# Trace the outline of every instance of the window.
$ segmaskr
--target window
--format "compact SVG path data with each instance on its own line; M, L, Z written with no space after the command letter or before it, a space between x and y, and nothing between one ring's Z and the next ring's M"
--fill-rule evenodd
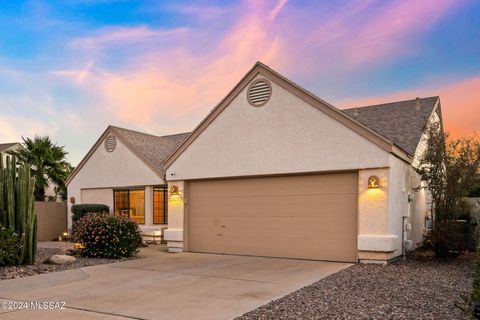
M145 189L133 189L131 190L114 190L114 211L116 215L127 217L132 220L140 224L145 224Z
M168 207L167 194L168 194L166 185L159 187L155 187L153 191L153 224L168 224L167 217Z

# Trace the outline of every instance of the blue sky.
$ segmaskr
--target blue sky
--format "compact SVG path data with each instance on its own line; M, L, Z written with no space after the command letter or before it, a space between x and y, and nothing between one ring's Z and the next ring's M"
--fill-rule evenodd
M23 136L48 135L61 145L65 145L73 164L77 164L109 123L159 135L192 130L258 59L338 107L357 106L423 96L440 95L447 128L456 135L467 135L480 128L480 1L427 0L357 1L137 1L1 1L0 17L0 142L18 141Z

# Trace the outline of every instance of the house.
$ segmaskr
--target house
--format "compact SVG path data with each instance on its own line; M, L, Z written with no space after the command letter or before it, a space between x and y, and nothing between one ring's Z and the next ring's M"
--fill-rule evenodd
M76 203L99 203L108 205L112 212L118 215L126 216L138 223L144 231L151 232L152 230L166 228L167 224L167 190L163 162L187 136L187 133L160 137L113 126L109 126L66 181L69 201L68 206L71 213L71 206ZM69 219L69 227L71 227L71 219Z
M6 161L6 157L10 154L7 153L10 151L19 150L17 149L21 148L21 144L17 142L12 142L14 143L1 143L0 146L0 150L1 160L5 162Z
M165 220L159 221L168 226L164 234L171 252L188 251L353 262L373 262L386 263L400 257L405 250L413 249L422 242L428 211L428 195L415 169L419 158L426 145L425 127L429 122L442 122L439 97L433 97L341 110L322 100L261 63L257 63L191 133L161 137L152 136L114 127L108 128L68 180L68 192L78 203L95 202L108 204L116 214L125 214L147 227L155 223L157 200L164 205Z

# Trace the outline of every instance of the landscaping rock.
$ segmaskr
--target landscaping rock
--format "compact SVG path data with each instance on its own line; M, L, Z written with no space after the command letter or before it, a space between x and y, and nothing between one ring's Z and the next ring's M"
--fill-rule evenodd
M70 263L74 263L76 260L76 258L72 256L66 255L55 255L51 257L50 256L49 262L53 264L60 265L68 264Z
M65 255L74 256L76 256L78 253L79 252L75 249L69 249L65 251Z
M78 256L77 255L76 262L60 265L50 263L50 258L54 255L63 255L65 249L53 248L44 248L38 247L37 252L36 261L34 265L13 266L7 267L0 267L0 280L12 279L31 276L48 273L80 268L95 265L112 263L140 258L139 256L117 259L97 258L93 258Z
M467 254L453 260L438 260L430 256L415 255L410 257L405 261L386 266L372 265L355 265L277 300L271 302L241 316L236 320L295 320L300 319L317 320L330 319L334 320L353 319L404 320L429 319L455 320L462 319L462 315L459 309L455 307L455 303L461 303L462 297L468 293L471 287L473 271L473 262L474 254Z

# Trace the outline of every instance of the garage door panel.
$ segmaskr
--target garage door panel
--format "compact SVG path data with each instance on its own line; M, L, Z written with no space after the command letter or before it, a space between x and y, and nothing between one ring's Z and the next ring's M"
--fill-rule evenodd
M312 246L311 242L302 241L301 239L289 238L272 238L258 235L254 237L232 236L226 236L222 237L222 241L217 241L216 237L211 235L205 237L199 243L200 248L208 248L208 250L198 250L195 252L216 253L227 253L245 255L252 255L252 248L256 249L254 255L262 256L281 257L322 260L352 262L356 260L356 253L351 250L350 246L346 242L338 243L338 241L330 239L322 239L323 245Z
M356 176L349 173L339 173L341 174L318 175L308 175L304 176L300 179L296 176L277 177L242 179L218 180L212 180L202 181L200 184L194 183L189 187L191 192L190 199L201 198L218 198L219 194L228 197L244 196L253 197L260 195L276 195L308 194L312 193L321 194L350 193L357 193L357 185ZM230 190L228 194L222 193L226 189Z
M288 237L311 238L319 238L332 237L336 239L351 238L355 238L357 225L347 220L341 223L334 217L327 218L289 217L262 217L254 220L256 227L252 229L252 219L240 217L235 218L221 219L207 219L200 221L194 220L193 225L198 226L197 230L191 230L191 234L207 234L213 231L226 235L239 235L252 236L260 231L273 237Z
M247 197L225 198L217 198L213 200L207 199L198 199L190 200L190 206L196 210L202 211L202 216L238 216L240 211L243 216L250 216L254 217L263 216L290 216L292 213L292 207L295 207L296 215L317 216L320 211L322 215L351 216L351 210L356 210L356 194L340 194L324 195L319 194L311 196L282 196L276 197L272 196L266 197L257 197L251 198ZM272 210L272 203L276 205Z
M355 262L357 253L357 173L342 173L336 174L221 180L199 181L189 183L188 226L187 246L189 251L284 257Z

